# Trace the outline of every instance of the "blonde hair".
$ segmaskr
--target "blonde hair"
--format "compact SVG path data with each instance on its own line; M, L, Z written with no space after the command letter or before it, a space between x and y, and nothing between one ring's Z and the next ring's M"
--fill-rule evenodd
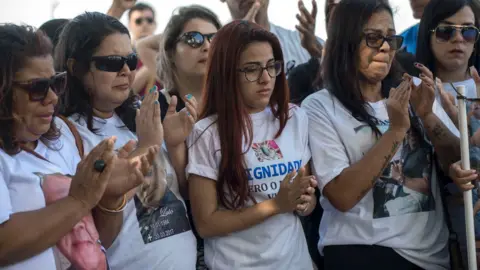
M221 24L216 14L209 9L200 5L191 5L187 6L181 7L174 11L160 39L159 54L157 61L157 75L165 89L170 90L176 88L177 74L175 65L173 58L175 51L178 38L182 32L186 23L193 19L200 18L212 23L217 29L221 29Z

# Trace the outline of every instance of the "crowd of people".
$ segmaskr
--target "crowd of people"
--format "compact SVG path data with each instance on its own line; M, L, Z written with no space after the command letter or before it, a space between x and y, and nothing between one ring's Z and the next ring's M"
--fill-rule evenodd
M149 5L132 0L114 0L106 13L86 12L74 18L50 20L37 29L29 25L0 24L0 269L16 270L199 269L313 270L374 269L411 270L467 269L465 218L462 192L473 188L475 212L480 210L475 182L478 178L477 167L465 171L461 166L457 98L468 98L471 147L480 147L480 114L475 99L480 97L479 54L480 4L473 0L410 0L413 14L421 22L402 33L397 33L389 0L325 0L327 41L315 36L318 7L314 0L311 11L299 0L296 31L285 29L268 21L269 0L222 0L229 8L233 20L224 26L208 7L197 5L183 6L175 11L160 34L156 34L155 10ZM477 236L480 241L480 214L475 214ZM128 11L128 28L118 20ZM457 91L461 84L467 89L463 95Z

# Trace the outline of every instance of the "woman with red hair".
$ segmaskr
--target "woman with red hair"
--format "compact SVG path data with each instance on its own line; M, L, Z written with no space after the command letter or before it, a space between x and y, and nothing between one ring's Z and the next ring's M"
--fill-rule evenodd
M316 180L310 174L308 163L311 156L308 146L308 117L302 109L289 103L289 92L283 67L283 56L279 41L275 36L258 25L247 21L234 21L218 31L210 48L201 116L188 140L189 152L189 162L187 169L193 217L199 234L205 239L205 262L210 269L313 269L312 262L309 255L299 215L308 215L315 208L316 202L314 191Z

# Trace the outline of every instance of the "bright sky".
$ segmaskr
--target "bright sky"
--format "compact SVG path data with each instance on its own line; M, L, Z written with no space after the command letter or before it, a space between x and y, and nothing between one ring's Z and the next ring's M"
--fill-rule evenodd
M29 24L38 27L44 22L54 18L72 18L85 11L93 11L106 12L111 4L112 0L0 0L2 8L0 10L0 23L8 22ZM221 3L220 0L144 0L143 2L151 4L156 9L158 26L157 32L162 32L171 14L177 7L194 3L203 5L213 10L223 22L228 22L230 16L226 4ZM295 15L298 11L297 4L298 0L270 0L269 15L270 21L286 28L293 29L297 23ZM408 0L389 0L395 11L395 20L397 32L400 32L417 22L413 19ZM325 31L323 6L325 0L317 0L319 11L317 18L317 35L322 38L326 37ZM307 8L311 8L311 2L308 0L304 0ZM59 4L56 8L52 8L55 2ZM124 16L121 21L126 23L126 16Z

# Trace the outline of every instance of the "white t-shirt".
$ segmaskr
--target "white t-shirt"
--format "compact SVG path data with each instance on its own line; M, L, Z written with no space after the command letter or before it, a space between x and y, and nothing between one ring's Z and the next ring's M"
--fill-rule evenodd
M60 131L61 135L59 139L51 143L50 147L39 141L34 151L49 161L46 161L34 155L24 151L12 156L0 149L0 224L7 222L12 214L20 212L24 212L37 210L46 207L46 203L41 184L41 174L54 174L58 173L66 175L74 175L80 159L73 135L66 124L60 118L55 118L55 122ZM31 258L10 266L0 268L8 270L49 270L56 269L56 264L53 249L50 248Z
M136 196L128 202L124 214L123 225L121 231L112 245L107 251L108 259L111 269L161 269L184 270L195 269L197 251L196 246L196 239L191 229L183 199L180 195L175 173L173 168L166 157L167 163L167 178L168 188L158 208L146 208ZM87 127L85 120L75 115L69 118L76 125L84 142L85 154L104 139L114 136L118 137L114 149L120 148L130 140L137 140L136 135L129 130L115 113L112 118L106 119L94 118L93 128L98 129L97 134L92 133ZM162 148L162 154L167 156L166 150Z
M449 254L447 248L448 230L444 220L440 191L430 146L425 144L418 133L411 129L401 146L372 189L351 209L344 213L337 210L323 195L319 200L324 210L319 230L320 239L318 246L321 253L324 246L335 245L378 245L392 248L403 257L422 268L434 270L449 268ZM312 154L313 168L321 190L344 170L359 161L377 142L370 127L365 123L357 121L345 107L325 89L308 96L302 104L309 116L309 137ZM388 129L389 121L384 100L370 104L373 113L378 120L377 126L382 133ZM441 107L435 102L433 110L444 123L450 121Z
M244 230L231 233L226 236L209 238L205 239L205 262L210 270L224 269L294 269L299 270L312 269L312 264L309 254L302 226L298 217L293 212L274 216L254 226ZM249 179L250 191L258 203L274 197L279 189L280 183L288 172L306 165L311 157L308 145L308 118L303 110L295 106L291 110L291 117L279 138L274 139L279 127L279 122L273 115L270 108L258 113L250 115L253 129L253 145L244 147L249 149L245 156L245 162ZM216 181L221 160L219 136L216 124L212 124L217 116L212 116L197 122L192 133L187 140L189 148L189 163L187 167L187 174L194 174ZM254 205L250 200L247 205Z
M307 50L302 47L301 42L300 33L297 31L292 31L270 23L270 31L276 35L280 42L282 48L285 66L287 69L286 71L288 72L288 68L291 68L307 62L311 57ZM325 42L321 39L317 37L318 40L323 46Z
M473 79L469 79L467 80L458 82L454 82L453 84L457 89L459 85L464 85L466 89L466 91L465 96L469 98L476 98L477 96L476 87L475 83ZM457 93L456 92L452 87L450 83L443 83L444 90L451 94L455 97L457 97ZM438 93L437 91L437 95L438 97Z

